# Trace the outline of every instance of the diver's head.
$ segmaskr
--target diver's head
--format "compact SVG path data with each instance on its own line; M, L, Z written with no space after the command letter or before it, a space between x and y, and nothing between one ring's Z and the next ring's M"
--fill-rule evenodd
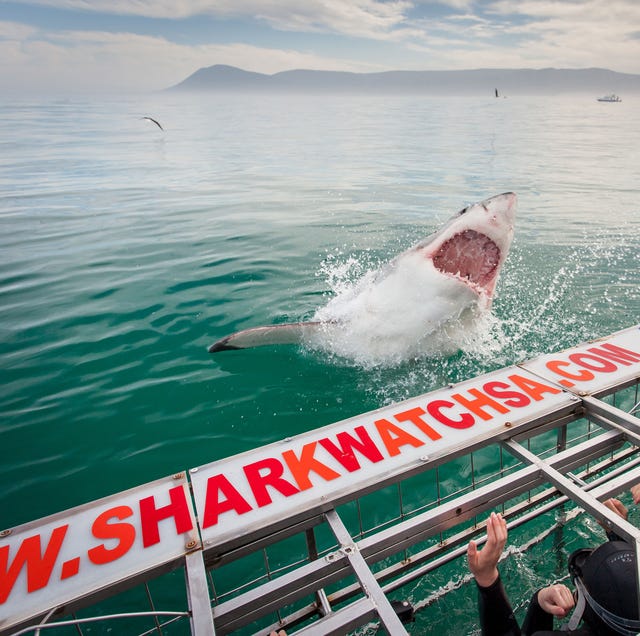
M593 550L579 550L573 553L569 560L569 568L578 592L578 606L581 594L586 602L582 618L598 636L613 636L618 634L633 635L640 633L638 606L636 555L631 546L623 541L610 541Z

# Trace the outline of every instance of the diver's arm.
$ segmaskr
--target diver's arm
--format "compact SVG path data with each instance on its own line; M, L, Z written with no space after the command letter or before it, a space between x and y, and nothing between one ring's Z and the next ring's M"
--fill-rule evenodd
M499 576L492 584L487 587L478 586L478 602L481 632L483 636L521 636L521 631L519 627Z
M487 542L481 550L477 548L476 541L470 541L467 550L467 555L469 567L475 579L478 589L478 599L480 624L483 636L520 636L521 633L500 578L497 566L501 554L507 539L507 527L506 522L500 514L492 513L487 520Z
M547 631L553 629L553 616L547 613L542 609L538 600L538 591L536 591L532 597L523 624L522 633L527 636L537 631Z

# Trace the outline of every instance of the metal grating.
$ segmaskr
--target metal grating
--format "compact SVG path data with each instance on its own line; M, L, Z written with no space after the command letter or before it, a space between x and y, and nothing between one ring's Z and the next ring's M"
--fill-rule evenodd
M85 587L82 593L55 605L47 597L26 616L11 597L0 609L0 634L44 633L83 634L86 627L140 634L261 634L284 627L289 634L344 634L373 622L394 635L407 633L388 599L408 585L458 561L471 537L482 543L483 522L488 510L501 509L511 528L525 526L554 511L559 526L585 511L638 547L640 531L600 503L640 482L640 420L636 417L639 407L640 335L637 328L623 332L627 359L614 349L600 348L601 360L590 343L564 354L576 366L571 375L560 364L547 366L564 372L550 404L540 397L540 405L513 422L503 417L500 426L447 450L443 455L423 456L391 475L383 471L351 492L325 497L303 510L292 505L276 523L239 529L237 537L228 534L221 543L208 542L194 479L197 469L171 478L172 503L152 508L156 527L170 525L168 508L181 500L178 484L193 497L184 506L198 514L195 527L180 535L180 545L133 570L116 581ZM23 537L53 523L48 518L24 528L11 529L6 536ZM78 571L76 559L61 560L60 585ZM9 572L22 540L6 548L5 572ZM504 371L525 370L538 374L541 361ZM470 386L489 387L486 377L470 381ZM122 494L147 500L151 484L142 493ZM584 372L586 391L575 377ZM597 384L598 368L604 381ZM610 342L619 347L615 333ZM449 387L449 394L461 388Z

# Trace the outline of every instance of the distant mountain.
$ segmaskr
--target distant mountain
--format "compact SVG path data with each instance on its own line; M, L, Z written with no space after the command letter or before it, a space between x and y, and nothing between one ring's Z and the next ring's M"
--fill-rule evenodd
M424 94L441 95L490 95L497 89L501 95L516 95L537 94L548 95L575 92L587 92L597 95L614 92L622 95L640 92L640 75L626 74L598 68L582 69L485 69L454 71L394 71L375 73L358 73L305 70L292 70L269 75L251 72L225 65L214 65L197 71L183 81L167 90L216 91L280 91L314 93Z

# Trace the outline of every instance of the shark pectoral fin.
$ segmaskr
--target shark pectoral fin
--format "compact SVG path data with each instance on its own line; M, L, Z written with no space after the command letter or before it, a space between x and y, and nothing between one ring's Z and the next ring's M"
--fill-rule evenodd
M314 332L319 329L322 323L318 322L300 322L295 323L258 327L240 331L225 337L211 345L208 350L211 354L226 350L244 349L258 346L288 344L298 344Z

